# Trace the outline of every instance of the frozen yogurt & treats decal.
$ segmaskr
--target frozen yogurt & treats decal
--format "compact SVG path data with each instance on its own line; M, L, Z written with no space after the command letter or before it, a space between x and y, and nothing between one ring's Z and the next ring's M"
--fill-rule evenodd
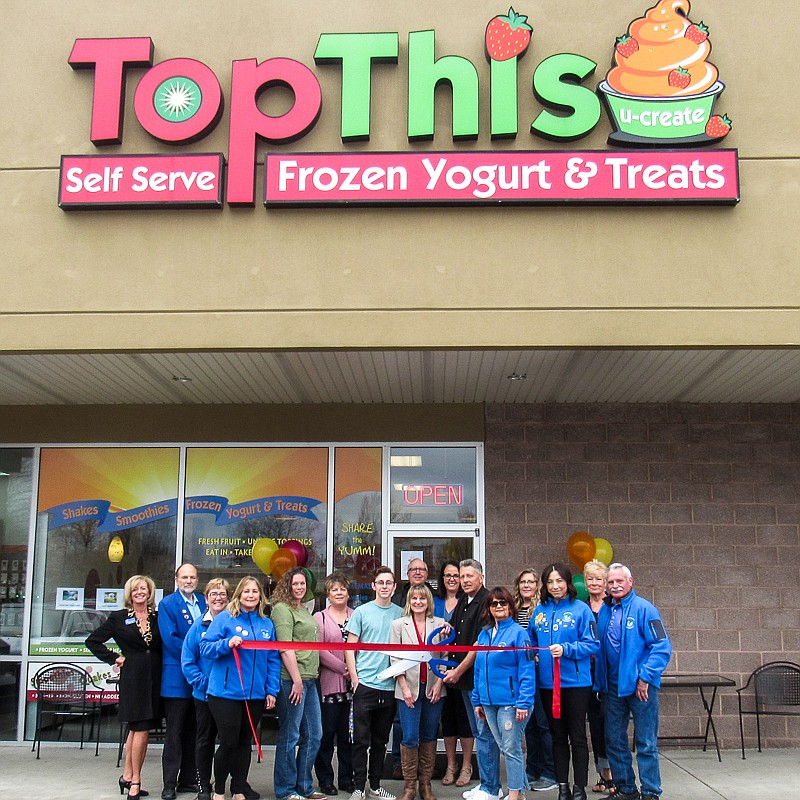
M597 88L606 102L615 130L608 139L613 144L652 146L708 143L722 138L732 129L729 117L712 114L715 102L725 87L718 79L718 69L708 60L711 50L708 27L702 22L694 22L689 18L690 0L661 0L641 17L631 22L626 34L617 38L614 50L614 65Z

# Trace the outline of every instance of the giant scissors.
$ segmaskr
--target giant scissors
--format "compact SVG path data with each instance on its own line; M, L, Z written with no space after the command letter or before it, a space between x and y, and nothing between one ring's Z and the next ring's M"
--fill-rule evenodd
M445 659L433 658L431 652L393 650L391 651L379 651L386 655L400 659L384 670L377 676L380 681L395 677L411 668L418 666L426 663L436 677L443 679L445 674L439 670L457 667L459 662ZM432 631L427 638L426 644L434 648L438 645L449 645L455 640L456 632L451 626L442 626ZM449 628L451 633L445 638L435 643L434 638Z

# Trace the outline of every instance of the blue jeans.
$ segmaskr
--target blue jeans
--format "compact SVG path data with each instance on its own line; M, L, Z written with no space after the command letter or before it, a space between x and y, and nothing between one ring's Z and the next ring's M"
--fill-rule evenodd
M509 791L519 791L524 792L528 787L522 745L527 719L520 721L516 719L516 706L483 706L484 713L492 735L505 758L508 785Z
M289 694L292 688L292 680L282 678L276 706L279 720L279 728L276 743L274 770L274 789L276 797L281 800L294 793L308 796L313 790L312 770L322 735L321 711L319 693L315 679L303 680L303 698L297 706L289 702Z
M441 699L436 703L432 703L425 693L425 685L420 686L419 696L411 709L401 700L397 701L402 731L402 745L407 748L417 748L420 742L428 742L437 740L438 727L442 709L442 703Z
M603 694L606 748L614 782L621 791L631 793L637 791L627 733L629 716L633 715L637 763L642 793L661 796L661 785L657 739L658 735L659 711L658 689L650 684L648 701L644 702L637 699L635 694L624 697L617 696L617 687L609 684L609 691Z
M474 739L479 771L481 779L480 788L491 795L497 796L501 788L500 773L500 751L497 743L487 723L483 720L477 719L471 700L472 690L461 690Z

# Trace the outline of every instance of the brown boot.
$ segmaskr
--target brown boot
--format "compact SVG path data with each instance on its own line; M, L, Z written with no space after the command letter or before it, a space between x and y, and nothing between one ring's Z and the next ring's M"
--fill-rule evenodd
M431 781L436 755L436 740L427 742L420 742L419 749L419 768L418 772L419 782L419 791L423 800L437 800L432 790Z
M415 800L417 792L417 779L419 755L419 748L408 748L400 744L400 750L402 771L404 780L404 791L398 800Z

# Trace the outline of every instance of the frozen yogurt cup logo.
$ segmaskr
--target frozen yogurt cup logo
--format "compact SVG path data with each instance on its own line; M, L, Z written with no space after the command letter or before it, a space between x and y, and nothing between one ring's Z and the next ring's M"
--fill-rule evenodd
M618 37L615 43L613 66L597 88L606 105L615 128L608 140L610 144L647 146L708 144L724 137L731 129L730 118L713 114L715 102L726 86L718 79L718 70L708 59L711 49L708 27L702 22L696 23L689 20L690 0L661 0L641 17L631 22L625 35Z

